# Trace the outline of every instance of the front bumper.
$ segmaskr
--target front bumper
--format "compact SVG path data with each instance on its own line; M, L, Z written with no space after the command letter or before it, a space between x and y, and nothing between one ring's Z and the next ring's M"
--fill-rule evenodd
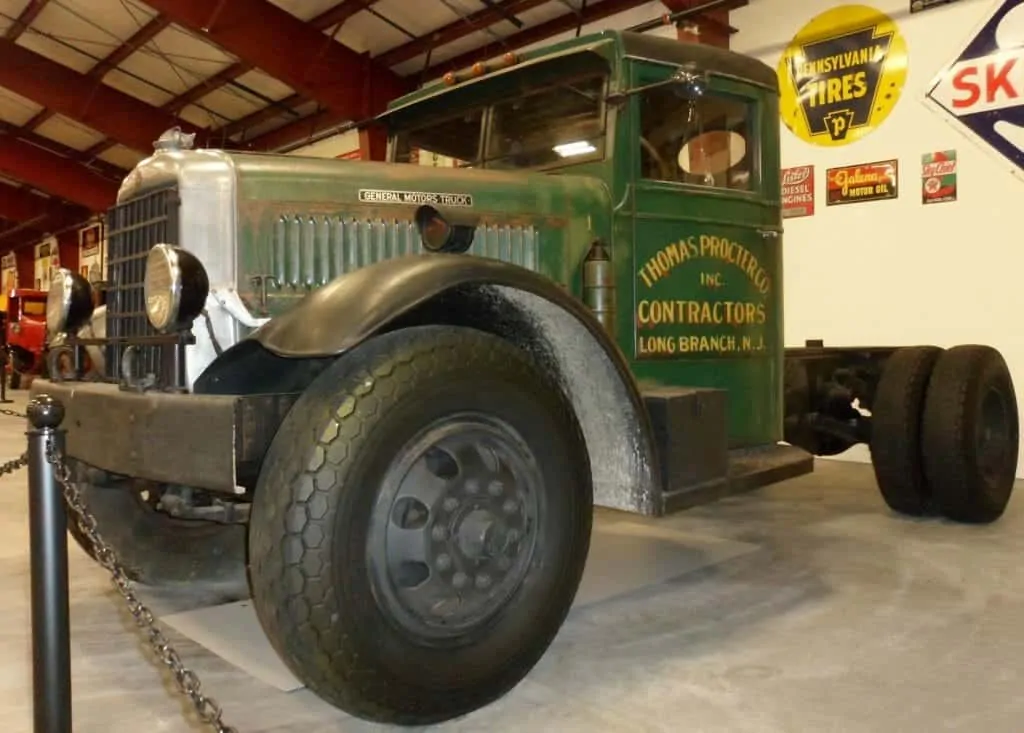
M89 465L115 474L165 483L177 484L224 493L243 493L245 484L253 479L277 429L298 394L248 395L244 396L123 391L117 384L34 380L30 390L31 396L45 394L60 401L66 410L62 427L66 432L65 455Z

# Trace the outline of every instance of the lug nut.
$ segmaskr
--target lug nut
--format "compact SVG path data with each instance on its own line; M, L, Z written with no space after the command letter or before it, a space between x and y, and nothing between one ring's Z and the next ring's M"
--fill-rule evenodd
M503 503L503 509L504 513L511 515L516 513L518 509L518 503L510 498Z
M491 496L495 497L500 496L504 489L504 486L502 482L498 480L492 480L488 486L488 491Z
M468 577L465 573L461 572L457 572L453 577L452 582L453 586L458 589L464 588L468 581Z
M439 542L445 540L447 537L447 532L445 527L440 524L436 524L432 529L431 535L434 540Z
M435 559L435 564L438 570L443 572L451 568L452 562L451 557L447 554L441 554Z
M448 512L455 511L459 505L459 501L454 497L449 497L444 499L443 505L443 509Z
M481 574L476 576L475 583L476 587L482 590L486 589L491 586L492 581L489 575Z
M466 492L470 494L477 494L480 489L479 482L475 479L467 479L464 485Z

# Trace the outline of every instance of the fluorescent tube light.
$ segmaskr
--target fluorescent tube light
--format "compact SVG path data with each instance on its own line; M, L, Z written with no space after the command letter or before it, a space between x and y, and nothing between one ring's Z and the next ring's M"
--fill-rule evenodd
M596 147L589 142L585 141L577 141L573 142L560 144L553 147L553 151L563 158L585 155L596 151Z

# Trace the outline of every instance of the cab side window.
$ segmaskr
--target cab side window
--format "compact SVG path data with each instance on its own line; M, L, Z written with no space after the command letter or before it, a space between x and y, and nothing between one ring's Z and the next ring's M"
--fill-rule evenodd
M752 189L751 175L754 167L753 104L738 99L709 94L693 99L686 97L671 86L649 89L641 95L640 104L641 135L639 140L642 177L649 180L673 182L724 189L747 191Z

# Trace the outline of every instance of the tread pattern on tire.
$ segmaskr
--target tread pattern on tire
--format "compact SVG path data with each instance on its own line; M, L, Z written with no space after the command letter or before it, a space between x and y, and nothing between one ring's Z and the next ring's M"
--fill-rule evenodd
M921 516L932 511L931 493L924 472L921 451L921 431L927 387L935 364L943 350L934 346L919 346L899 349L888 358L878 385L872 407L872 427L870 450L877 485L885 502L893 511L912 516Z
M320 549L340 527L329 525L343 502L350 502L358 492L332 488L345 485L344 467L351 449L354 453L368 437L365 422L388 410L402 394L402 383L417 374L451 375L470 354L473 369L501 367L507 373L510 368L533 383L546 380L524 353L498 337L469 329L424 325L376 337L341 359L317 378L290 412L269 451L256 493L249 539L254 605L274 648L293 671L307 673L306 685L321 697L355 715L380 722L425 724L451 718L453 709L466 713L504 695L543 654L526 653L509 665L508 682L497 685L485 701L476 693L458 697L456 691L423 690L416 700L360 657L357 633L347 625L346 610L376 608L372 598L346 597L341 605L329 590L334 577ZM582 575L582 565L569 569L564 579L565 597L552 599L553 615L536 618L536 625L546 631L545 649L561 625ZM562 422L575 432L568 438L580 446L586 463L585 443L569 402L553 383L535 385L558 395ZM583 558L588 550L592 509L589 503L577 512ZM290 472L287 456L311 456L300 469Z
M1001 354L991 347L979 345L962 345L947 350L937 363L929 386L923 422L922 445L925 471L938 510L949 519L966 523L989 523L999 518L1004 512L1012 491L1015 470L1007 470L994 484L981 475L974 461L975 453L972 439L978 407L979 392L985 384L993 384L1002 391L1010 411L1014 464L1019 433L1016 396L1008 368Z

